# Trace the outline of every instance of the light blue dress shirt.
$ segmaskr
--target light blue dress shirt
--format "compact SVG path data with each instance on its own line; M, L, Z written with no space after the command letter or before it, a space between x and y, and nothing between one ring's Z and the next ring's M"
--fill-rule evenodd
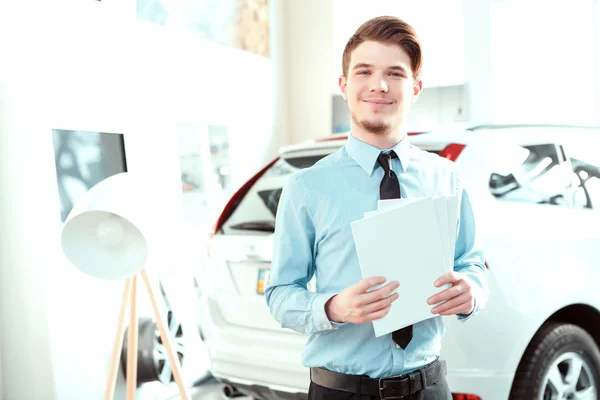
M442 318L437 316L413 325L413 338L405 350L397 347L389 334L376 338L372 322L360 324L330 322L325 312L325 304L333 296L362 279L350 223L363 217L365 212L375 210L379 199L379 187L384 172L376 160L382 150L361 141L350 135L347 144L338 151L324 158L313 166L293 174L284 187L278 207L270 282L265 292L266 300L275 319L284 327L309 335L302 357L303 364L308 367L323 367L337 372L379 378L407 373L424 366L439 357L441 342L445 330ZM398 155L392 166L398 176L403 198L445 195L458 195L460 201L454 270L466 273L476 285L475 308L471 314L457 316L465 322L485 306L488 296L483 255L475 245L475 221L467 194L461 186L454 163L437 155L423 151L409 144L409 137L405 137L393 149ZM307 284L316 273L316 292L307 291ZM410 226L398 226L397 229L410 229Z

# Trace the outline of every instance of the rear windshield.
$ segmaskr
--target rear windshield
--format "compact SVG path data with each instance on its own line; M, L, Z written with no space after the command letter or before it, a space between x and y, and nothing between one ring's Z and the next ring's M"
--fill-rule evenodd
M318 161L326 155L314 155L316 156L297 157L284 159L288 164L298 169L302 169L307 168L313 165Z
M275 222L275 218L283 186L289 176L298 171L312 166L321 159L328 155L328 152L324 154L312 155L281 158L265 172L263 176L258 180L240 203L229 221L228 220L224 227L225 232L235 233L254 232L263 232L270 233L274 232Z

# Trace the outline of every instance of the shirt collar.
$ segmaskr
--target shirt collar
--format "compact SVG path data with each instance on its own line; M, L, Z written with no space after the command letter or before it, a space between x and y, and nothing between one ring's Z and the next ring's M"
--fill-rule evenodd
M406 171L408 167L410 159L410 146L408 136L406 136L392 148L386 149L380 149L367 143L361 141L357 139L351 134L349 134L346 148L349 156L354 159L369 176L371 176L377 165L377 159L380 153L394 150L398 156L400 163L402 172Z

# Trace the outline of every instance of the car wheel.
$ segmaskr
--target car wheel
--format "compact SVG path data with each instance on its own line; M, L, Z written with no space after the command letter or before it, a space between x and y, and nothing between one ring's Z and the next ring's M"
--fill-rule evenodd
M166 385L170 384L174 379L169 361L158 328L152 319L140 318L138 332L138 351L137 386L150 382L159 381ZM167 314L168 327L174 348L181 364L183 364L184 356L183 333L180 322L173 316L173 312L170 309ZM128 333L126 331L121 356L121 365L123 373L126 379L127 351Z
M560 323L549 323L544 325L534 337L523 357L516 374L510 396L510 400L569 400L584 399L597 400L599 396L600 372L600 353L594 339L584 330L576 325Z

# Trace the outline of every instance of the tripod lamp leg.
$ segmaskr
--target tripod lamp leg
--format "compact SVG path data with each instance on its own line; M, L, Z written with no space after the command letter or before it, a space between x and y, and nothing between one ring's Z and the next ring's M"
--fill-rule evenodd
M137 275L135 275L131 278L132 282L130 301L130 321L128 335L127 360L126 384L127 400L134 400L137 386L137 373L138 339L138 328L137 305Z
M181 366L178 358L173 351L173 347L169 333L161 317L159 308L155 297L146 271L143 268L140 273L144 281L152 305L162 341L164 345L172 370L174 378L178 386L181 398L181 400L192 400L183 382L181 374Z
M125 280L118 319L116 332L109 364L109 368L104 395L104 400L113 400L119 366L119 362L124 338L125 328L125 317L126 315L131 286L131 279Z

